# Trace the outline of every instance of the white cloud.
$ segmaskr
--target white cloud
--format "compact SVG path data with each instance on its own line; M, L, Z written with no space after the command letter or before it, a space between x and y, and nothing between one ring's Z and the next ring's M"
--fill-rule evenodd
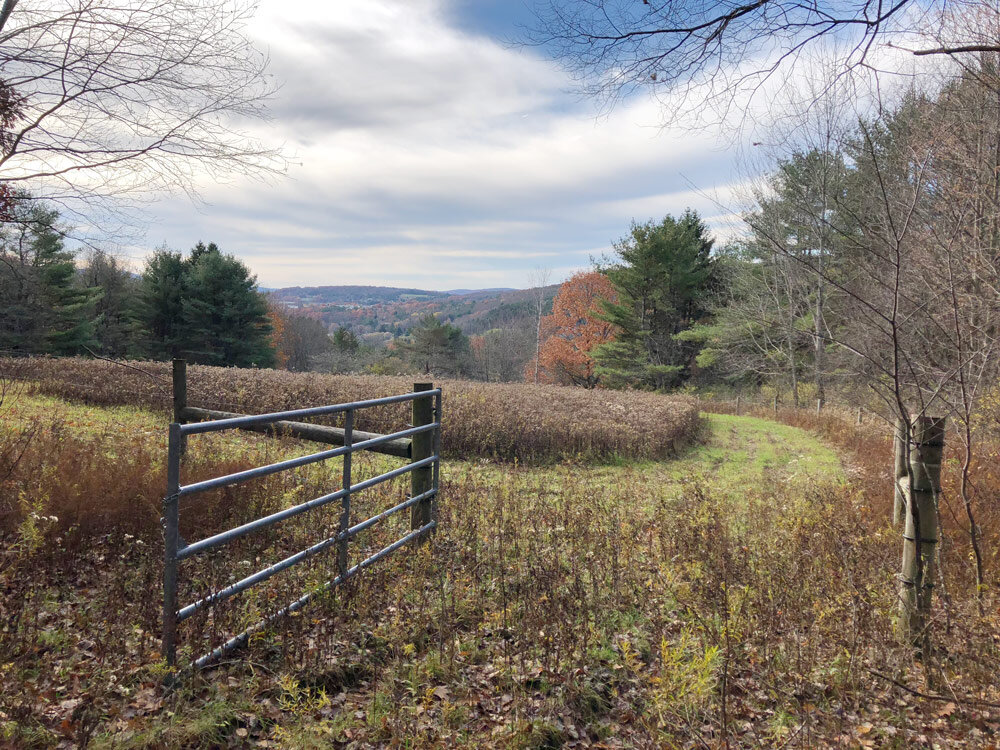
M489 38L453 27L445 0L381 0L377 3L316 2L312 0L264 0L254 31L271 53L272 71L280 82L271 122L255 125L255 133L271 142L286 142L299 163L277 184L204 184L201 191L208 205L198 211L179 199L162 203L148 241L186 249L199 239L212 240L245 259L266 286L354 283L439 287L527 285L529 269L543 263L565 274L587 265L587 257L627 232L629 221L660 217L693 206L711 216L720 210L691 193L691 182L706 189L732 181L732 157L710 133L661 131L659 103L635 98L599 120L592 105L564 93L571 83L550 63L533 52L508 48Z

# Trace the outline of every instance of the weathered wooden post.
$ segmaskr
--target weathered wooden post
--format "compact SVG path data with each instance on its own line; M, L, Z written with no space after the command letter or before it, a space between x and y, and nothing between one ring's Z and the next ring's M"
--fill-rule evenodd
M861 425L863 422L863 411L861 406L857 407L857 425Z
M180 424L185 422L183 414L187 404L186 360L182 358L173 358L172 363L172 383L173 405L173 422ZM180 436L179 448L180 456L186 452L186 436Z
M773 413L776 417L777 416L778 410L778 397L776 393L773 398Z
M946 418L919 417L913 422L909 447L909 491L907 496L900 592L900 632L908 640L918 646L926 642L936 570L936 546L938 542L937 503L940 488L940 480Z
M894 501L892 521L894 526L898 526L902 519L903 512L907 502L905 498L908 487L908 465L907 450L908 432L904 418L898 418L894 430Z
M736 415L740 415L741 413L741 396L737 394L736 401Z
M821 412L823 404L823 400L821 399L817 399L816 404L816 413L818 416Z
M411 464L433 456L434 438L434 431L430 430L412 435L411 450ZM417 427L434 423L433 396L412 399L412 426ZM411 471L411 497L415 497L428 491L433 487L433 467L429 465ZM411 507L411 529L415 530L431 522L432 518L432 499L428 498ZM433 383L415 383L413 388L414 392L433 391Z

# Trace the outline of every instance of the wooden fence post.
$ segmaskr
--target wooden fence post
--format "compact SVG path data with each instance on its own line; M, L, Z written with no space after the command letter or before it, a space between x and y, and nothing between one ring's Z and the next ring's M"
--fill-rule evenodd
M413 427L422 426L433 423L434 419L433 400L431 396L412 399L412 418L411 422ZM411 449L411 463L426 459L433 455L434 431L426 431L412 436ZM433 467L429 465L411 471L411 497L415 497L431 489L433 485ZM432 518L432 499L427 499L411 507L411 529L415 530L431 522ZM415 383L413 387L414 392L429 391L433 389L433 383Z
M182 358L173 358L172 363L173 415L173 422L180 424L184 423L183 411L187 406L186 360ZM186 436L181 436L179 446L180 455L184 455L186 448Z
M816 414L818 415L820 414L822 409L823 401L822 399L817 399L816 404Z
M862 407L859 406L857 409L857 424L860 425L863 423L863 414Z
M908 476L908 468L907 449L908 433L906 427L906 422L898 417L894 431L894 501L892 521L894 526L898 526L902 520L904 510L907 504L906 497L906 490L904 483Z
M740 415L741 411L741 396L737 394L736 401L736 415Z
M778 412L778 397L776 393L773 399L773 414L776 416Z
M936 571L938 532L937 511L946 418L918 417L912 425L909 444L909 491L904 493L906 515L903 537L903 554L900 581L900 632L908 640L918 646L926 642Z

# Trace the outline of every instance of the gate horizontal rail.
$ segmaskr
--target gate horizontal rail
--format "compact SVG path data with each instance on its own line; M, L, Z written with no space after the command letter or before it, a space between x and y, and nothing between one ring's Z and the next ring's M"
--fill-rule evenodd
M382 398L257 415L234 415L227 413L221 418L186 424L175 422L168 427L167 493L164 501L165 557L163 588L163 654L169 666L175 666L177 625L184 620L330 548L337 547L339 574L315 591L306 594L192 662L197 669L246 642L249 637L284 616L300 609L317 594L336 586L404 546L426 535L437 526L435 507L439 485L442 390L427 384L415 384L414 392ZM188 544L179 536L179 501L182 497L262 477L336 457L344 457L341 489ZM339 532L181 608L177 601L178 564L183 560L298 515L341 501ZM324 442L343 441L343 446L186 485L180 484L180 467L186 436L232 429L251 429L277 435L302 436L302 428L323 427L286 421L291 417L311 417L344 413L344 428L322 428L339 433L332 438L325 431L321 438ZM346 543L360 533L408 507L411 511L411 532L349 568ZM351 524L351 496L356 493L406 474L411 474L411 497L361 522ZM352 429L356 410L403 402L412 402L413 423L411 427L385 435L357 432ZM356 451L369 450L400 455L399 448L404 443L410 463L354 484L351 477L351 457ZM184 406L174 413L195 418L217 413ZM364 437L360 442L353 442L356 435Z
M293 421L282 420L271 424L243 425L240 429L261 433L273 436L297 438L337 445L345 445L345 437L343 428ZM178 422L194 422L235 418L246 415L197 407L182 406L179 412ZM410 441L405 439L377 442L371 451L406 458L410 458ZM383 437L381 435L355 430L353 436L356 441L361 442Z

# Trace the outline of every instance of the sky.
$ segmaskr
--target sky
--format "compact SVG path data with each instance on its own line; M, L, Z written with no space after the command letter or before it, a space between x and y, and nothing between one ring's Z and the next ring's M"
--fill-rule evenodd
M607 112L581 95L574 81L538 50L509 44L532 14L521 0L381 0L377 3L305 0L262 0L251 33L270 58L277 91L270 104L270 120L250 126L253 135L282 148L291 161L286 176L264 183L241 179L199 185L201 204L176 195L150 205L144 246L186 250L199 241L211 241L244 260L264 287L358 284L443 289L531 286L536 268L549 269L552 281L560 281L610 250L613 242L627 234L630 225L695 208L721 238L733 230L729 202L738 184L733 144L715 132L662 129L660 105L644 96L633 97Z

